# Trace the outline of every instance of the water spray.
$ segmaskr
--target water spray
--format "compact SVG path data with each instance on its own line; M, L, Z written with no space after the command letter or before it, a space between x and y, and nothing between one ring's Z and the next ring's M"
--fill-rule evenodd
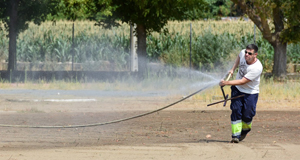
M21 128L59 128L75 128L92 127L106 125L110 124L117 123L133 119L141 117L158 112L159 111L166 109L174 105L187 99L204 90L216 85L216 83L215 82L211 82L199 90L175 102L161 108L148 112L134 116L122 119L115 120L106 122L89 124L81 125L75 125L57 126L42 126L24 125L12 125L0 124L0 127L4 127Z
M50 126L44 126L26 125L14 125L4 124L0 124L0 127L4 127L21 128L65 128L73 128L92 127L99 126L117 123L141 117L158 112L162 110L166 109L191 97L201 92L218 84L220 82L214 76L210 75L201 72L197 72L194 74L200 75L204 75L208 78L210 78L210 82L204 84L204 87L193 93L183 97L179 100L161 108L151 111L141 114L126 118L122 119L120 119L104 122L95 123L91 124L75 125L70 125ZM194 87L199 87L197 82L197 85L195 84L192 85L194 89ZM221 88L222 92L223 90L223 94L225 97L225 94L222 87ZM228 94L226 98L223 98L227 101L228 99ZM186 69L181 72L185 73ZM229 76L228 76L227 80L231 77Z

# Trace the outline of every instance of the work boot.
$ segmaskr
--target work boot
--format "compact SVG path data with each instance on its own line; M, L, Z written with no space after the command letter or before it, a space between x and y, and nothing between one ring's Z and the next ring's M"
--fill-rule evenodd
M237 138L232 138L231 143L239 143L239 139Z
M240 142L241 140L242 142L243 138L244 140L247 134L242 134L239 139Z

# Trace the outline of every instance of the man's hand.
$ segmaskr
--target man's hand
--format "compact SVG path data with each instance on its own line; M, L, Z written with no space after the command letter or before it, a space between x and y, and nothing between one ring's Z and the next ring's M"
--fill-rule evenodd
M233 70L232 68L229 72L229 73L232 77L234 71Z
M220 86L225 86L226 85L225 82L227 82L222 79L219 83Z

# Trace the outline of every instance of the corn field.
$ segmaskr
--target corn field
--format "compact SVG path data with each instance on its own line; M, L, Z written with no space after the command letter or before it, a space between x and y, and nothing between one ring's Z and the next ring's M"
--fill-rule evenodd
M76 21L74 35L74 51L72 52L72 22L64 21L59 21L54 24L51 22L46 22L39 26L30 23L29 29L19 34L17 42L17 62L30 62L33 64L43 63L47 70L58 70L56 63L68 63L72 62L72 53L74 54L74 62L80 64L83 70L96 70L100 68L114 70L129 70L130 60L129 52L130 48L129 26L123 23L119 28L105 29L94 25L94 22L86 21ZM182 66L187 67L190 63L190 24L192 24L192 32L191 57L192 67L198 69L211 70L215 68L222 67L226 61L236 57L237 53L249 43L254 43L254 36L253 23L244 21L186 21L182 22L169 22L166 27L170 34L165 34L153 33L147 37L147 52L149 57L149 61L157 61L174 66ZM273 58L273 48L266 40L262 39L261 33L256 29L255 40L259 47L259 58L263 64L265 71L271 71ZM0 31L0 58L2 62L8 60L8 39L5 31ZM300 55L300 44L290 44L288 47L288 59L289 63L299 63ZM32 65L31 68L24 68L28 70L32 69ZM64 70L64 68L59 69Z

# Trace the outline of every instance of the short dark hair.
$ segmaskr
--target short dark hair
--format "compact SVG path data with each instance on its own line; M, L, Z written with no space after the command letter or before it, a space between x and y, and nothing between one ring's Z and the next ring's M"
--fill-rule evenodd
M250 49L255 51L253 52L256 53L258 52L258 48L257 45L253 44L250 44L246 46L246 49Z

